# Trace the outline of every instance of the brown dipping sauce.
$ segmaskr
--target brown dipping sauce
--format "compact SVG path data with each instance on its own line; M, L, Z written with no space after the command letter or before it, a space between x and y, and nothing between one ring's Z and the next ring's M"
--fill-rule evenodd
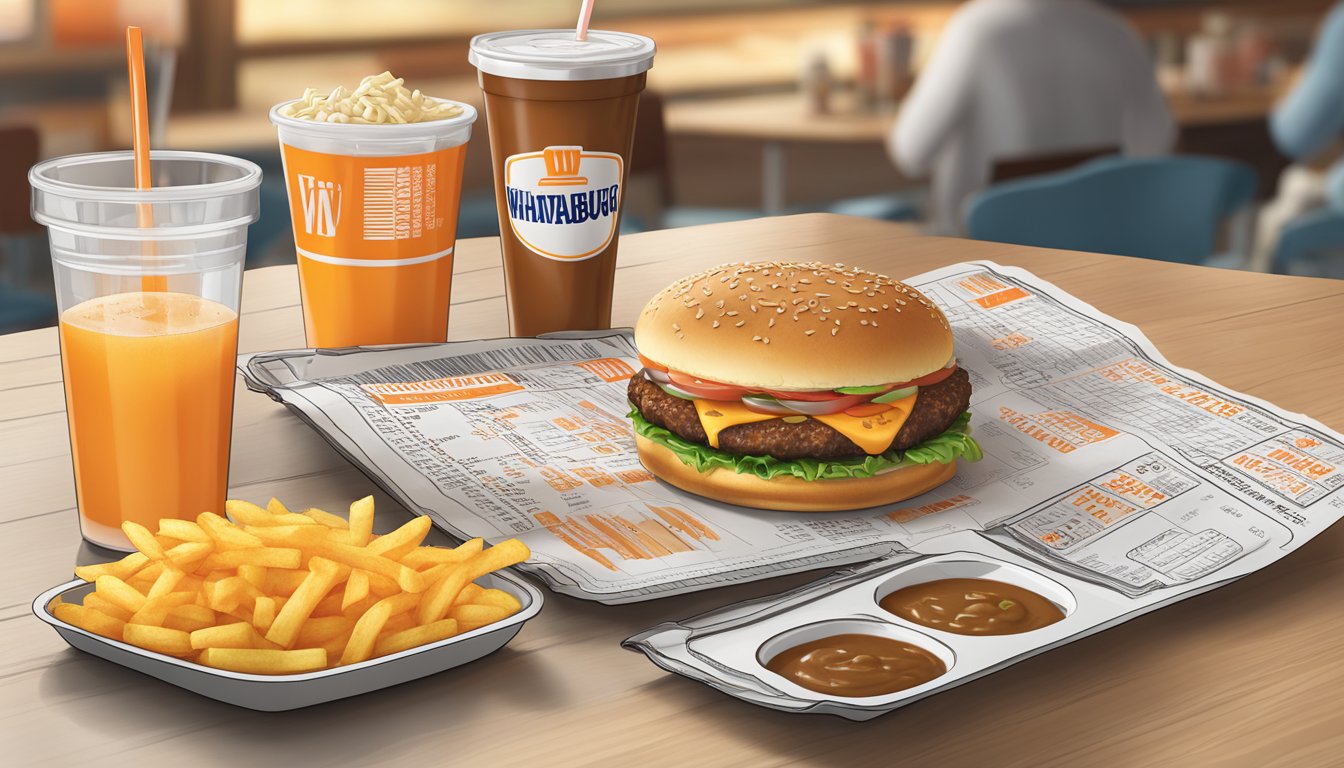
M1038 629L1062 620L1064 615L1060 608L1039 594L1012 584L992 580L969 578L950 578L912 585L893 592L878 603L885 610L911 622L932 628L963 635L1002 635L1022 633Z
M866 697L887 694L913 687L937 678L946 673L946 666L938 657L918 647L885 637L862 634L839 634L799 645L781 652L769 660L765 667L795 684L816 692L845 697Z

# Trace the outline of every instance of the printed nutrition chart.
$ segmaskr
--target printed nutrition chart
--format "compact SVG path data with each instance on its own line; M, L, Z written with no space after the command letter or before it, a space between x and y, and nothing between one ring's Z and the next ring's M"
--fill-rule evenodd
M847 513L773 513L718 504L660 483L638 463L626 414L625 387L640 365L628 330L333 353L305 350L254 355L240 362L250 386L287 404L410 509L425 512L453 536L521 537L536 555L527 567L557 591L612 604L796 571L847 564L901 553L938 551L940 538L967 532L1129 598L1245 574L1285 554L1344 514L1344 440L1324 426L1170 365L1141 333L1022 270L976 261L948 267L907 280L944 308L953 329L959 363L973 378L972 428L986 455L942 487L909 502Z

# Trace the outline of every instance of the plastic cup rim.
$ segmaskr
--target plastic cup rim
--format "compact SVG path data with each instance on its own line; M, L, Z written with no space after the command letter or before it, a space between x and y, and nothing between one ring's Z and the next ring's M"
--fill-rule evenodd
M463 109L462 113L452 117L435 120L410 123L382 123L378 124L336 123L301 119L281 114L280 110L291 104L297 103L301 99L290 99L274 105L269 112L270 121L278 127L319 133L328 138L356 138L348 134L362 130L369 132L357 138L361 141L398 140L439 134L445 129L455 129L474 124L478 116L478 111L473 105L454 100L427 96L426 98L441 104L455 105Z
M28 179L33 189L44 193L102 202L135 203L159 203L216 198L252 191L260 185L262 178L261 168L251 161L222 154L181 150L151 150L151 160L192 160L200 162L211 162L240 169L245 173L237 179L201 184L177 185L142 190L129 187L113 187L79 184L47 177L45 173L55 167L66 167L120 159L133 159L134 153L130 150L116 150L107 152L85 153L52 158L38 163L29 170Z
M73 233L77 235L107 240L141 241L148 240L172 240L189 239L220 234L248 226L259 219L259 213L224 220L179 226L120 227L74 221L35 212L33 219L47 228Z

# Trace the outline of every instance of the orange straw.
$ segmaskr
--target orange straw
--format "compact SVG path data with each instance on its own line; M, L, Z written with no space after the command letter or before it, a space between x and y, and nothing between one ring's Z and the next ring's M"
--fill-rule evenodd
M576 27L576 39L579 41L586 41L593 8L595 0L582 0L580 12Z
M130 95L132 110L132 130L134 161L134 180L137 190L149 190L151 186L151 171L147 93L142 34L141 28L129 25L126 30L126 46ZM143 275L141 279L142 290L148 292L165 291L167 287L165 275ZM137 211L138 227L153 228L153 213L151 204L141 203ZM151 253L147 247L146 256Z

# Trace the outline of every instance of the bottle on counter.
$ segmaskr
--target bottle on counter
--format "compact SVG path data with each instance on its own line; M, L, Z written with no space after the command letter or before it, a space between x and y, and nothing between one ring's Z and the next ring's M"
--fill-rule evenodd
M877 38L875 65L875 80L876 102L881 107L892 106L898 103L909 88L913 80L912 67L914 40L910 27L907 23L901 22L885 28Z
M860 25L857 32L856 43L857 47L855 79L855 96L856 108L861 111L868 111L875 107L877 100L877 27L871 19L866 19Z
M1226 13L1209 13L1204 16L1203 29L1199 33L1188 39L1186 49L1186 86L1190 95L1212 97L1220 96L1235 87L1239 65L1233 33L1233 20Z
M814 114L825 114L830 112L833 83L833 76L828 59L824 51L818 50L811 53L805 60L800 80L800 86L808 111Z

